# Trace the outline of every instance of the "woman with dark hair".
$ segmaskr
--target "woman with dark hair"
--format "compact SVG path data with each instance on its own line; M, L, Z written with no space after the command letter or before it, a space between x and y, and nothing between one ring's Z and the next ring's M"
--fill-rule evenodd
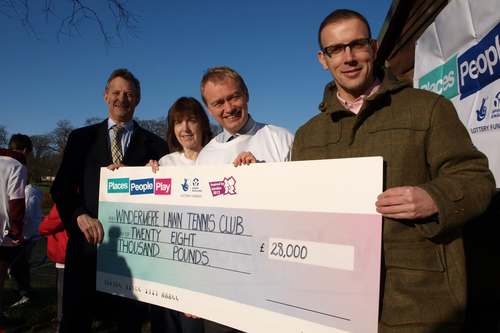
M167 120L168 120L167 139L170 150L174 152L164 156L158 161L151 160L147 165L152 167L153 171L157 171L159 166L171 166L194 165L199 153L202 149L212 138L212 134L208 117L202 106L195 98L187 97L181 97L173 104L168 113ZM180 312L157 306L151 305L151 333L169 332L190 333L200 333L204 332L204 323L203 319L190 318Z
M167 122L168 120L167 141L170 149L173 153L163 156L158 162L152 161L147 164L154 167L159 165L166 166L194 165L200 151L212 138L212 134L208 117L202 106L195 98L189 97L181 97L173 104L168 113Z

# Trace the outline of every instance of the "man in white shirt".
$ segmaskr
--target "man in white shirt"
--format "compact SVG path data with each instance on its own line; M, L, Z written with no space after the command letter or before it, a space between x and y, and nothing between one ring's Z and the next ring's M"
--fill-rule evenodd
M225 66L211 68L205 73L200 86L202 98L206 108L215 120L223 127L224 131L215 137L200 153L197 160L198 165L234 163L236 166L253 162L275 162L290 161L293 134L281 127L255 122L248 112L249 93L244 81L238 73L230 68Z
M203 77L200 87L202 98L206 108L215 120L223 127L224 131L211 140L201 151L197 160L197 165L224 164L232 163L236 166L253 163L289 161L294 137L288 130L271 125L255 122L248 112L249 93L244 81L237 72L228 67L215 67L208 70ZM238 332L240 331L209 321L205 319L205 333L215 333Z

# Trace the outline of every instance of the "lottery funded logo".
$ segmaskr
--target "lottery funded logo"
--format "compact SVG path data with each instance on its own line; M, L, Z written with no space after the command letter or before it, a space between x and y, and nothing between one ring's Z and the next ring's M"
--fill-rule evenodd
M487 98L483 98L482 101L482 103L479 109L480 110L476 110L477 120L478 122L484 120L486 116L487 112L487 107L485 104L487 100Z
M148 179L143 179L131 180L130 183L130 194L132 195L153 194L154 192L154 179L152 178L146 178Z
M181 181L180 185L184 193L181 194L181 198L182 197L201 198L201 193L202 191L199 178L183 178L182 183Z
M171 178L167 178L165 179L155 179L155 189L154 194L157 195L171 195Z
M186 192L189 190L189 180L188 178L184 178L184 182L181 185L183 191Z
M107 190L108 193L128 193L129 191L129 178L116 178L114 179L108 179Z
M236 185L236 180L232 176L228 178L225 178L221 181L219 181L209 182L210 189L213 197L221 195L233 195L237 194L236 192L235 183Z

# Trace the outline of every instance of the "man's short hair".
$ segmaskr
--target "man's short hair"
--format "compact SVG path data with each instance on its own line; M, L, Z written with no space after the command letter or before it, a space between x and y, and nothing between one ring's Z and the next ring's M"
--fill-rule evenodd
M242 90L247 90L246 84L241 76L234 70L226 66L221 66L219 67L214 67L210 68L205 72L200 85L200 90L203 102L207 104L205 96L204 91L205 86L210 80L215 86L225 84L226 80L228 77L232 78L238 82Z
M213 135L210 127L210 123L206 112L201 104L195 98L189 97L181 97L173 104L168 113L167 119L168 123L167 136L167 142L171 151L182 151L183 149L182 145L178 141L174 130L176 121L181 121L187 118L193 117L197 120L202 132L202 140L201 144L203 148L211 140Z
M32 152L32 143L30 139L27 135L21 134L14 134L10 139L8 146L10 150L18 151L22 151L26 149L25 153L29 153Z
M368 22L365 17L358 12L346 9L340 9L334 11L325 18L321 24L319 29L318 36L318 42L321 50L324 46L321 43L321 35L322 31L327 25L340 22L345 21L352 19L358 19L362 21L366 26L368 31L368 35L367 37L371 39L371 30Z
M136 95L137 99L141 99L141 92L140 83L139 81L129 70L125 69L118 69L114 71L113 71L106 84L105 88L105 92L108 93L109 89L109 86L112 80L118 77L120 77L128 81L130 81L134 83L136 90Z

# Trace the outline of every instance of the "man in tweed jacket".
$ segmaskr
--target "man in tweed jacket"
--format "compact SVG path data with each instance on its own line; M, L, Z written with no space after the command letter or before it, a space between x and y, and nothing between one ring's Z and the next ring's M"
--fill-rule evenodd
M317 54L325 70L330 70L334 80L326 86L323 101L320 105L321 114L314 117L296 132L291 160L307 160L372 156L382 156L385 164L385 191L373 200L378 212L383 215L383 249L379 332L431 333L459 332L463 326L466 304L466 286L465 263L461 226L484 212L495 192L495 183L485 156L474 147L451 102L437 94L412 88L410 81L397 79L388 69L375 69L373 65L378 46L377 41L371 39L369 26L365 18L358 13L348 10L338 10L329 15L322 23L318 36L321 50Z

